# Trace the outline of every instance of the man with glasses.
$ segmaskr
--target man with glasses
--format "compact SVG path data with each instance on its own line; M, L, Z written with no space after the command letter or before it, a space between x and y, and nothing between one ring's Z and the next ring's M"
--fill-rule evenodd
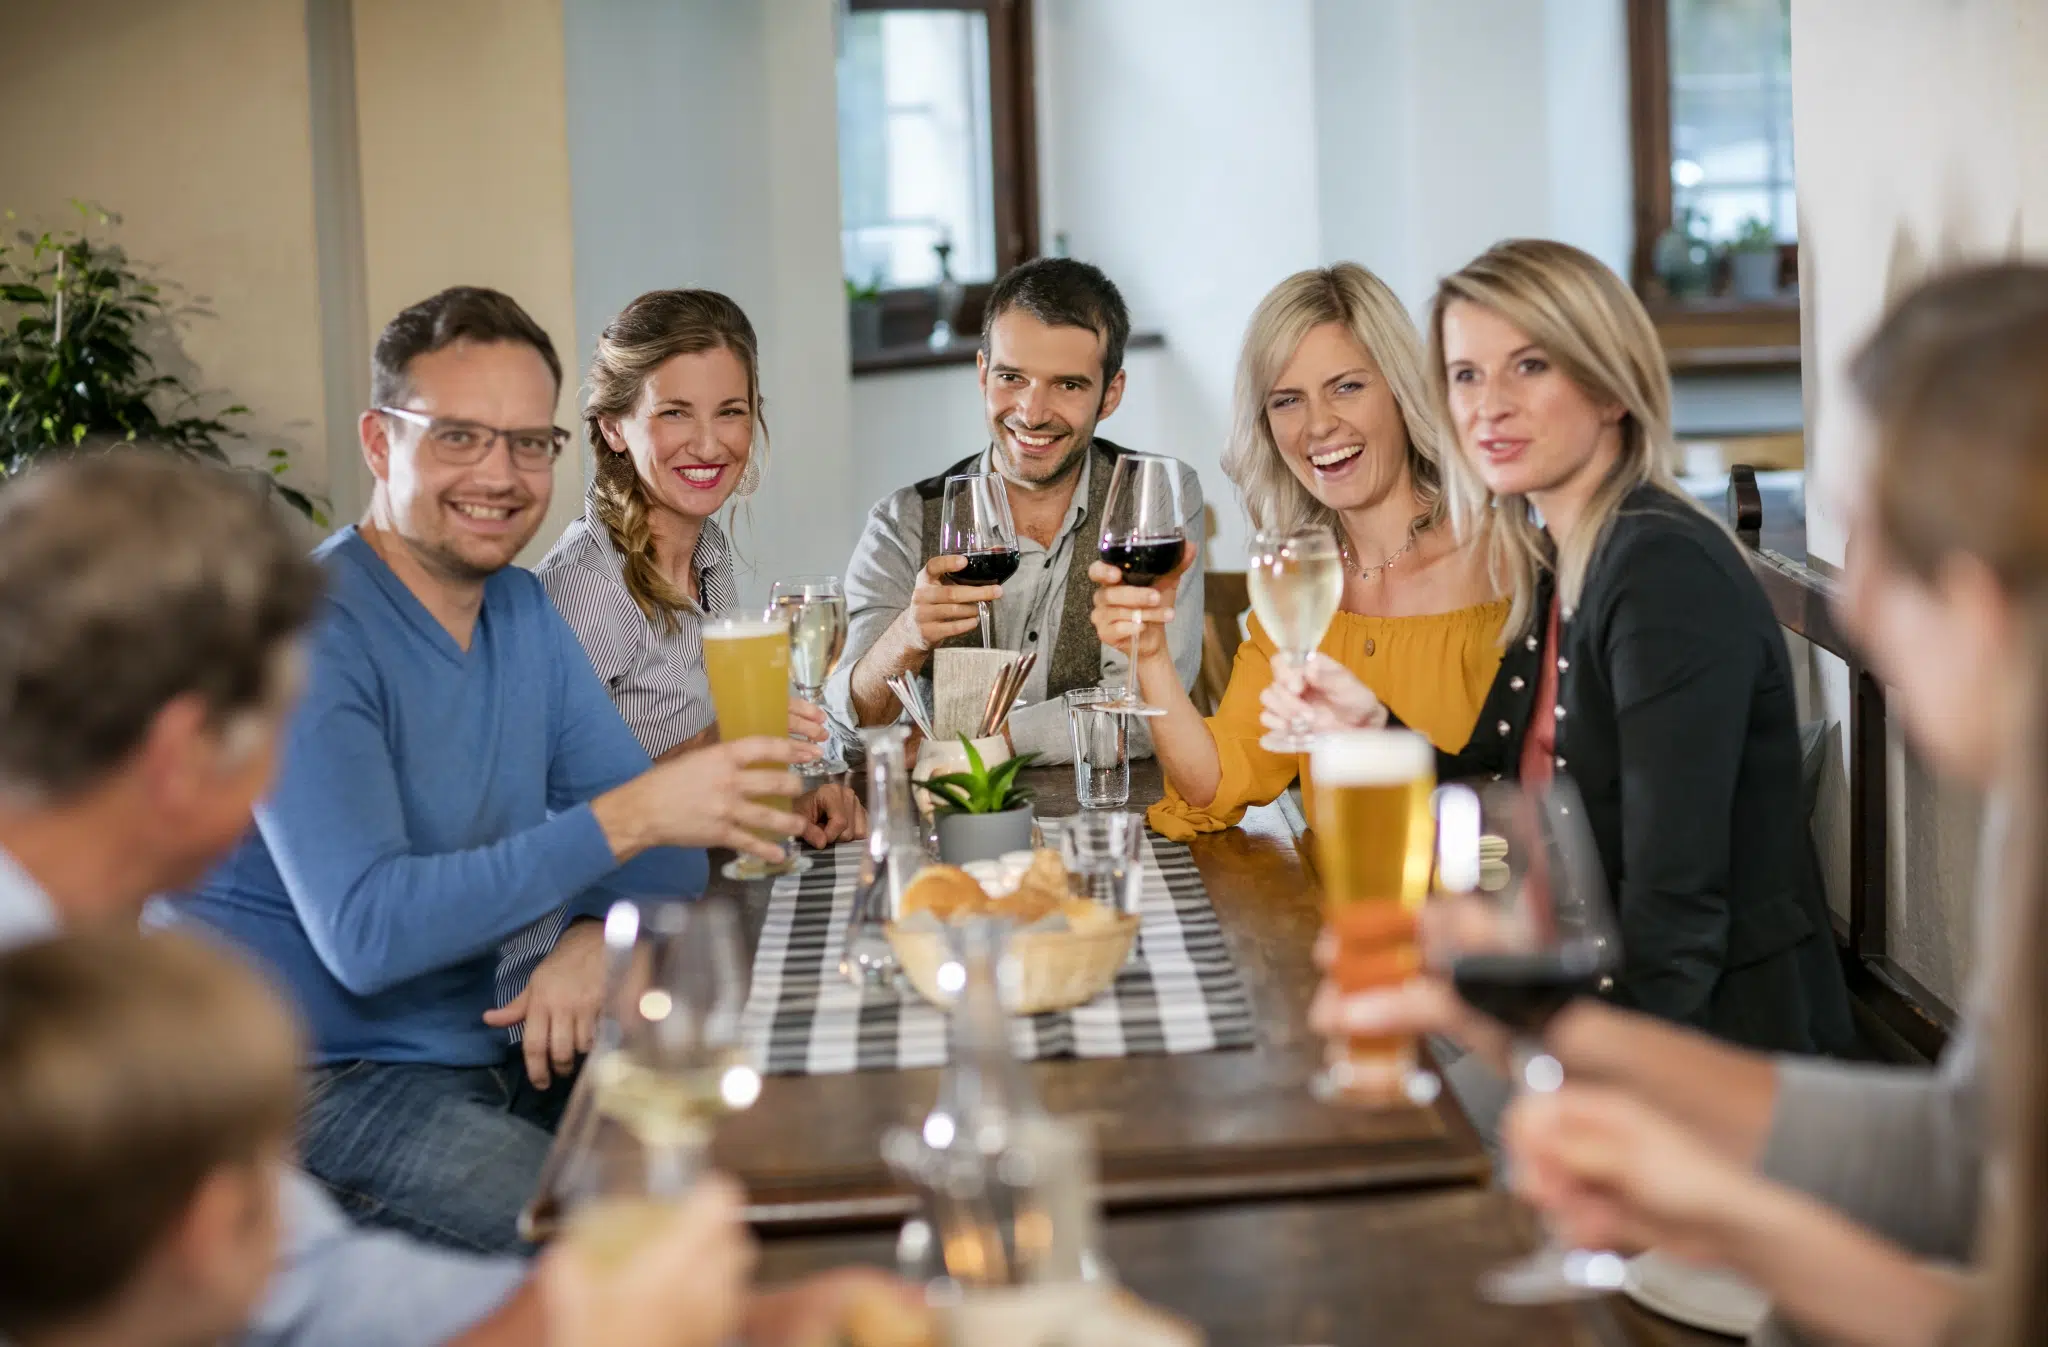
M477 1252L517 1251L516 1215L531 1193L578 1058L592 1043L601 987L600 914L619 896L696 894L706 880L703 846L728 846L772 860L779 852L746 829L795 834L802 820L745 798L792 793L789 774L748 764L796 762L816 750L783 738L737 740L652 767L535 577L510 565L544 519L564 431L552 425L562 371L549 338L507 295L455 287L401 312L379 336L360 441L376 485L365 517L316 549L329 583L329 606L311 646L306 693L285 744L277 786L241 847L172 913L207 924L259 956L294 995L310 1029L313 1073L301 1139L305 1164L357 1218ZM496 970L524 941L545 959L501 983Z

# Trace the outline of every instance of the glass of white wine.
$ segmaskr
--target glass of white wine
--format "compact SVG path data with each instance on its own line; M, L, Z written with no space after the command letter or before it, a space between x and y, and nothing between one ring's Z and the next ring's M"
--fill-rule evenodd
M823 706L824 686L843 652L848 630L848 616L840 577L832 575L800 575L776 581L771 589L770 614L785 617L789 623L791 684L795 695L815 706ZM802 776L817 778L843 774L848 767L829 739L821 759L796 766Z
M761 1092L761 1078L743 1043L742 1024L748 981L736 911L724 900L617 904L607 917L605 934L609 958L605 1011L595 1049L585 1067L594 1121L561 1176L570 1211L564 1234L603 1267L621 1264L660 1227L701 1175L714 1127L724 1115L750 1107Z
M1248 554L1247 582L1254 613L1276 644L1279 655L1303 668L1320 645L1341 603L1344 579L1342 556L1332 531L1324 525L1311 525L1291 530L1262 530L1255 535ZM1313 746L1306 724L1295 724L1285 732L1268 732L1259 743L1271 753L1304 754Z

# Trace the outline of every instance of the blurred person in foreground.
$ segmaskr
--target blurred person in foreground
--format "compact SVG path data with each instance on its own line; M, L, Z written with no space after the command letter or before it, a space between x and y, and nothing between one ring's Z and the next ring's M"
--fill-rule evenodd
M71 457L11 480L0 494L0 950L74 930L132 929L150 896L192 884L248 831L253 803L266 792L303 673L302 642L321 600L321 574L264 499L233 475L146 449ZM267 1347L403 1347L450 1342L517 1347L543 1342L547 1307L524 1262L437 1250L399 1234L355 1229L316 1182L289 1168L280 1177L278 1262L237 1341ZM713 1184L645 1255L665 1264L657 1309L701 1297L707 1309L696 1320L664 1315L671 1337L632 1340L697 1347L703 1325L718 1326L724 1276L745 1266L745 1237L734 1196ZM746 1301L747 1340L763 1344L799 1341L877 1279L847 1272Z
M1546 1044L1567 1070L1563 1089L1516 1105L1505 1128L1516 1184L1574 1242L1628 1249L1655 1246L1696 1261L1732 1267L1767 1292L1780 1316L1759 1337L1777 1343L1797 1333L1862 1347L1927 1347L1946 1342L2012 1347L2048 1340L2048 1080L2041 1035L2048 1024L2048 859L2038 822L2048 781L2048 391L2048 268L2017 264L1964 270L1914 291L1891 312L1851 365L1851 382L1876 451L1854 504L1839 615L1889 689L1905 732L1945 779L1990 792L1978 912L1978 972L1962 1024L1934 1070L1830 1063L1745 1053L1612 1008L1581 1001L1552 1021ZM1440 1029L1497 1059L1501 1030L1462 1006L1437 974L1349 1003L1325 987L1313 1015L1321 1032ZM1485 925L1477 912L1444 903L1424 925L1463 944Z

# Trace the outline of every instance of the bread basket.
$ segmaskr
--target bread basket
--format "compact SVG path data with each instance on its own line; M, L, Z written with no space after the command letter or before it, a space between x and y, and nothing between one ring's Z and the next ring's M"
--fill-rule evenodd
M1016 931L1004 945L1004 954L1019 963L1016 999L1004 996L1004 1007L1014 1015L1029 1015L1086 1005L1110 989L1139 932L1139 919L1118 913L1097 931ZM890 921L889 946L917 994L944 1010L952 1005L952 993L938 988L938 971L951 957L943 930L904 928Z
M1033 1014L1070 1009L1088 1002L1110 987L1128 957L1140 923L1136 916L1112 914L1109 924L1093 931L1053 930L1026 930L1013 933L1005 943L1006 957L1015 959L1018 966L1016 997L1005 996L1006 1009L1015 1014ZM944 930L906 928L891 922L885 931L901 968L919 994L937 1007L950 1008L954 994L940 989L938 971L951 957Z

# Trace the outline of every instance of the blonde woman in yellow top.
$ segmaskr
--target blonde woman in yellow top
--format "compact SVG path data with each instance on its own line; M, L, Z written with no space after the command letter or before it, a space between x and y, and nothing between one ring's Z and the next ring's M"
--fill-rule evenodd
M1365 267L1347 263L1290 275L1264 298L1250 320L1238 368L1233 433L1223 463L1258 530L1291 530L1318 523L1332 529L1344 558L1342 603L1319 649L1362 680L1399 719L1451 754L1466 748L1502 667L1503 627L1511 606L1492 581L1481 552L1461 543L1451 527L1440 467L1440 437L1417 332L1396 296ZM1097 562L1094 624L1104 643L1124 643L1140 623L1136 672L1143 698L1164 711L1149 726L1169 790L1148 816L1153 829L1176 841L1234 826L1248 805L1270 802L1302 775L1303 759L1262 749L1261 698L1284 655L1254 617L1216 716L1203 719L1176 674L1162 634L1172 610L1177 574L1147 588L1120 585L1117 570ZM1527 708L1518 717L1503 709L1501 748L1519 740Z

